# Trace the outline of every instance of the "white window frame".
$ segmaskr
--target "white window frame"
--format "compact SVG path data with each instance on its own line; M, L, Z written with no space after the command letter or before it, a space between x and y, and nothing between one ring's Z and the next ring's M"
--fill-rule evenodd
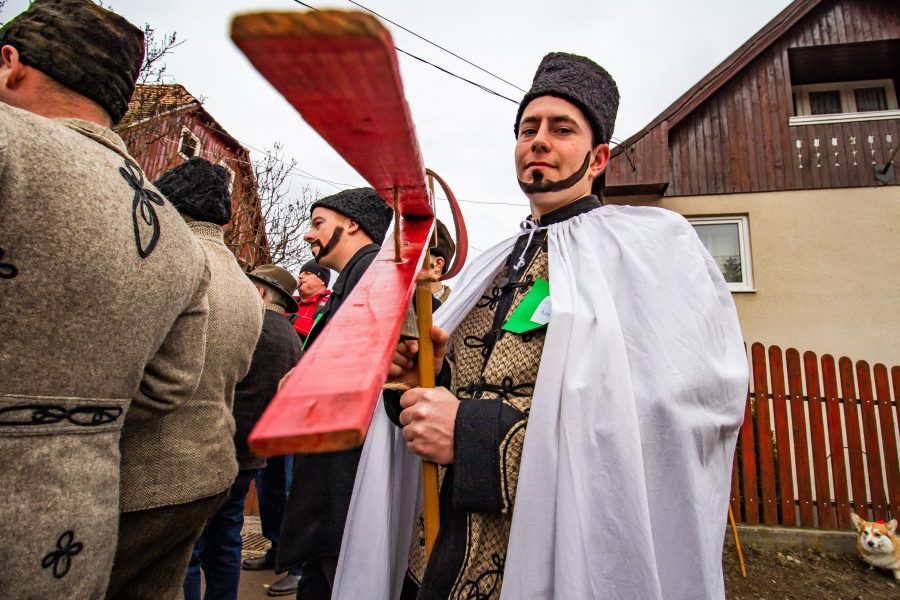
M756 292L753 284L751 252L749 230L749 220L747 216L722 216L720 217L688 217L687 220L693 225L718 225L725 224L729 225L738 224L738 244L741 262L741 282L726 282L731 292Z
M228 174L228 188L229 194L233 193L234 189L234 184L236 175L234 170L230 167L229 167L224 158L217 163L224 168L225 168Z
M189 129L187 127L183 127L180 134L179 139L178 154L187 160L194 156L199 156L201 151L201 145L200 138ZM182 151L184 136L186 132L195 142L195 147L194 154L188 155Z
M790 119L790 124L810 124L830 122L839 122L893 118L900 116L898 109L897 97L893 82L888 78L878 80L871 80L814 84L793 86L792 90L796 98L796 107L798 114ZM875 111L857 112L854 89L868 87L885 87L887 103L887 111ZM840 92L842 112L820 115L812 115L809 100L809 92L834 91Z

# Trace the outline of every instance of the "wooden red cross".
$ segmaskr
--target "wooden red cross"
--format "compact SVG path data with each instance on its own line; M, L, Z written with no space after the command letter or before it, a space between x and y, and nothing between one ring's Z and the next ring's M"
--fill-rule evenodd
M300 13L261 13L237 16L232 23L231 37L262 75L299 111L306 121L377 190L385 201L399 210L399 240L388 239L366 273L301 361L301 365L277 394L251 434L248 445L258 454L268 456L301 452L323 452L355 447L362 443L382 387L432 231L435 211L426 184L426 173L403 92L394 47L388 31L371 15L351 12L319 11ZM399 243L399 263L394 243Z

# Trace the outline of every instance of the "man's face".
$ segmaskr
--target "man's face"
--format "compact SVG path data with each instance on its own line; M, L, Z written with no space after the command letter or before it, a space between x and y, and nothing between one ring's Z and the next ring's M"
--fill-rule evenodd
M552 96L542 96L533 100L526 106L519 124L519 133L515 150L515 162L517 177L522 188L529 197L537 216L590 194L590 183L604 168L608 159L608 144L592 146L592 133L590 125L579 108L566 100Z
M325 283L316 275L307 271L299 273L298 280L298 290L300 298L304 300L315 295L325 291L326 287Z
M334 250L339 247L344 231L350 226L351 220L347 217L333 210L319 206L314 209L311 215L310 228L304 235L304 239L310 246L314 258L317 263L334 270L338 270L332 260Z

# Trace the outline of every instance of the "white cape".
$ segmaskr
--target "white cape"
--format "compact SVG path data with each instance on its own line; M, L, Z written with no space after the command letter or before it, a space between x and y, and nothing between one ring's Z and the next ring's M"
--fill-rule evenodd
M675 213L655 208L605 206L548 227L551 316L527 427L501 594L503 599L724 599L721 556L727 513L733 452L745 408L748 368L735 307L720 271L687 222ZM348 517L333 599L399 599L420 492L420 460L408 451L399 429L390 423L379 403L366 440ZM448 302L437 313L434 322L451 331L458 326L490 284L512 249L514 237L481 254L464 272Z

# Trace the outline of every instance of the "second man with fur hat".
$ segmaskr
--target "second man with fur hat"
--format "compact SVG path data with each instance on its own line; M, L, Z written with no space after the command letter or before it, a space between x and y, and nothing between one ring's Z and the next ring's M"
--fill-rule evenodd
M288 498L277 561L279 571L302 565L303 571L297 596L309 600L330 598L347 513L361 448L340 452L295 456L292 489ZM310 228L303 238L310 244L317 264L340 272L329 299L319 312L307 339L306 346L312 345L327 323L337 312L377 255L392 219L392 210L372 187L347 190L318 200L312 205Z
M223 228L231 216L231 199L227 187L227 174L223 168L196 157L164 174L155 184L181 214L205 251L210 277L206 356L199 385L192 398L168 416L151 422L130 424L123 431L120 532L108 597L174 598L181 588L193 546L207 519L218 509L238 471L233 440L235 426L232 411L235 386L246 374L263 323L263 302L223 240Z

